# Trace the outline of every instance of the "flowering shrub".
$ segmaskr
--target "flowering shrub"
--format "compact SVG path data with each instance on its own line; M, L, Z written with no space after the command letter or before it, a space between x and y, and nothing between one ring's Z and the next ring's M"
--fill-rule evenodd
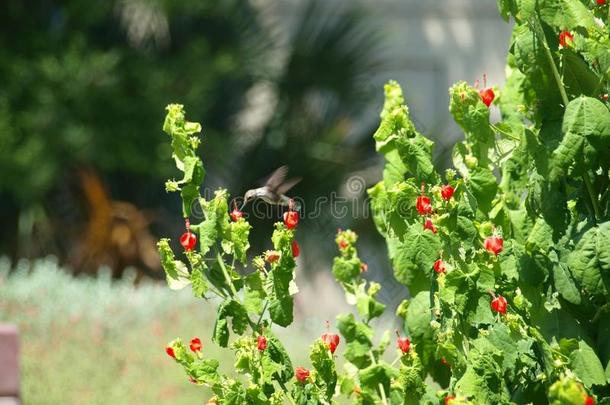
M220 189L209 202L198 194L205 172L197 153L199 124L187 122L181 105L169 105L164 130L171 136L174 158L184 178L166 183L167 191L180 191L187 225L181 241L187 263L176 258L166 238L158 243L170 287L178 289L190 284L196 297L221 297L212 341L235 352L235 370L246 378L219 374L217 361L207 357L199 339L192 339L190 349L178 339L169 344L166 352L182 366L192 382L211 387L217 404L332 404L339 395L359 404L548 404L610 403L610 201L610 112L606 103L610 63L610 34L603 20L610 14L605 2L570 0L552 1L498 0L501 15L515 18L506 87L478 89L462 81L450 89L450 111L466 137L453 148L454 167L441 176L432 163L433 142L416 131L398 84L389 82L379 128L374 135L377 150L386 158L383 180L369 190L376 228L385 236L396 279L409 288L412 297L396 308L405 330L377 335L370 323L387 308L375 298L381 287L361 277L369 268L358 258L355 232L339 231L336 238L338 253L331 271L356 311L337 316L337 334L331 328L310 346L311 366L293 367L288 352L271 331L273 324L285 327L292 324L295 260L300 251L295 239L300 214L289 209L271 236L273 249L251 259L251 270L241 275L235 263L247 264L249 223L236 208L229 214L228 193ZM188 222L195 201L203 210L204 220L196 225ZM500 108L502 121L490 124L490 108ZM382 356L392 344L398 357L390 364ZM338 354L345 359L342 373L335 366Z

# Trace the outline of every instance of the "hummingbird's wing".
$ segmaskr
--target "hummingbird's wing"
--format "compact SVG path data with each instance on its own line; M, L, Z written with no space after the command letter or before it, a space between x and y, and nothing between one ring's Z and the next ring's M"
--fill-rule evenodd
M271 190L275 192L281 185L284 181L286 177L288 170L288 166L281 166L272 173L269 177L265 183L265 187L267 187Z
M278 187L276 192L280 195L282 195L289 191L289 190L297 184L303 179L299 177L297 178L292 178L284 182Z

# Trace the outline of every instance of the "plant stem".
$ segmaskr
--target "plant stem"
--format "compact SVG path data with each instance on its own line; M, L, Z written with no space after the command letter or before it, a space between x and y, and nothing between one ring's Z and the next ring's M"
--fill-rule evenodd
M489 124L491 129L496 132L505 136L510 139L517 141L520 141L520 138L513 135L507 132L502 130L495 125L493 124Z
M284 383L278 380L278 382L280 386L284 392L287 398L288 398L292 405L296 405L295 401L294 400L288 391Z
M593 186L589 178L587 173L584 173L582 176L584 182L593 207L594 212L596 220L597 220L601 217L600 210L598 205L597 196L596 196L594 191Z
M384 405L388 405L388 404L384 387L383 386L380 382L378 385L378 386L382 402ZM369 355L373 364L376 365L377 363L372 351L369 351Z
M228 273L224 262L219 252L217 250L217 259L222 271L225 278L227 282L232 293L232 297L235 298L237 297L237 292Z
M554 77L558 86L564 107L564 108L568 106L569 100L558 70L549 47L548 46L544 33L540 27L537 20L533 20L535 21L530 23L533 29L535 34L538 38L541 43L547 57Z
M256 324L257 329L259 327L261 323L265 312L269 303L269 301L267 300L265 300L265 303L263 307L262 311L258 320Z

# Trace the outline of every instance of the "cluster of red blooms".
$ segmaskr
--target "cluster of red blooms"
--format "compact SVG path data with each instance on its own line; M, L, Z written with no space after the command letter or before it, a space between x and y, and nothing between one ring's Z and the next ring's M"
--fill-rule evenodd
M423 216L427 216L433 213L433 208L431 204L431 200L429 196L424 195L424 184L422 184L422 191L421 195L417 197L416 202L416 208L419 214ZM444 200L447 201L451 199L455 191L455 189L450 185L441 185L441 195ZM433 233L437 233L437 229L430 218L426 218L424 222L424 229L432 231Z
M503 238L494 234L484 240L484 248L489 252L497 256L503 249ZM422 194L417 197L415 206L420 215L430 215L433 211L430 198L423 194L424 186L422 183ZM502 314L506 314L507 308L507 302L505 298L500 295L491 300L491 308L496 312ZM452 198L455 190L451 185L441 185L441 196L446 201ZM433 269L437 274L446 273L446 263L440 258L433 263ZM424 228L436 233L437 230L430 218L426 218L424 224Z

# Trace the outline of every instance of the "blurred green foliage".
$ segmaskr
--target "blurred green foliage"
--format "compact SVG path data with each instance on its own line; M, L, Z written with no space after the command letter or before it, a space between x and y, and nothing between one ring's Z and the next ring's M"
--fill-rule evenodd
M62 179L67 168L85 164L110 173L124 172L147 176L163 176L168 167L169 159L159 133L164 107L168 100L179 100L189 106L196 116L205 118L207 134L227 131L228 121L240 107L243 95L253 81L252 69L258 48L248 32L260 32L254 12L247 1L153 1L135 0L113 1L33 1L7 0L0 5L0 71L3 81L0 91L0 190L16 197L21 204L27 205L42 197Z
M171 176L168 145L160 134L165 105L170 102L185 104L193 120L203 123L203 152L211 188L225 183L233 196L241 194L283 163L291 166L291 175L305 178L292 193L303 196L311 208L315 198L336 190L349 172L371 166L370 130L374 124L361 114L370 101L369 80L379 67L379 37L355 5L306 0L289 17L274 5L253 7L251 2L239 0L118 0L101 1L7 0L0 3L0 197L0 220L5 225L0 233L0 252L16 257L52 254L68 259L84 231L91 211L75 176L86 169L98 174L113 200L122 200L154 211L153 234L178 233L182 221L163 208L174 203L159 185L159 179ZM327 208L311 226L333 235L338 224ZM253 245L262 244L263 236L254 231ZM264 233L271 228L256 227Z

